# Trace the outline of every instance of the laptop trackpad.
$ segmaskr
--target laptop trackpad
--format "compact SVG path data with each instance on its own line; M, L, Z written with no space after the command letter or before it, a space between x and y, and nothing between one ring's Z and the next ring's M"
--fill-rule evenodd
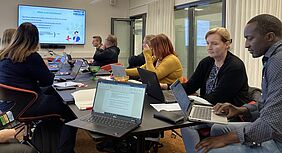
M217 115L213 112L212 111L211 120L217 123L223 124L227 124L228 122L227 117L225 116Z

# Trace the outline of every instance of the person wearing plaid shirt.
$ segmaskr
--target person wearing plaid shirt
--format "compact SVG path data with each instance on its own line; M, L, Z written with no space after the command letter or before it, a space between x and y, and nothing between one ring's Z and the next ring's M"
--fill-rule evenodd
M208 152L213 153L225 153L229 152L252 153L282 153L282 123L280 119L282 116L282 58L282 22L277 18L268 14L261 14L251 19L247 24L244 31L244 36L246 39L245 46L255 59L256 58L264 55L263 62L262 93L261 101L257 105L250 105L246 104L241 107L237 107L229 103L220 103L214 106L214 111L217 113L226 113L227 117L231 118L240 115L242 115L249 118L252 122L238 123L226 125L214 125L211 132L212 136L203 140L197 144L195 149L204 153ZM253 122L254 114L259 114ZM260 113L252 113L256 111Z

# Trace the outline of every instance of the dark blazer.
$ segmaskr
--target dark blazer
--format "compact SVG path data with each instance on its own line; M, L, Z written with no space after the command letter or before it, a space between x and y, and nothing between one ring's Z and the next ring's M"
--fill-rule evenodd
M92 65L97 66L102 66L113 63L117 63L118 61L118 56L120 52L120 50L117 46L113 46L111 47L104 49L106 50L101 49L97 49L93 57L94 60Z
M248 94L248 81L246 72L244 64L238 57L234 55L230 52L228 52L225 60L217 75L217 85L214 92L209 93L211 94L206 94L206 82L210 74L212 68L214 64L214 59L210 57L207 57L200 61L194 73L188 81L187 83L183 84L187 94L191 94L195 93L200 88L200 96L213 104L219 103L228 102L237 106L241 106L249 101L250 101Z
M52 85L53 83L54 74L51 73L41 57L38 53L33 53L29 56L28 56L24 62L20 62L14 63L9 59L4 59L0 61L0 83L26 89L32 90L38 92L40 91L40 87L43 87Z

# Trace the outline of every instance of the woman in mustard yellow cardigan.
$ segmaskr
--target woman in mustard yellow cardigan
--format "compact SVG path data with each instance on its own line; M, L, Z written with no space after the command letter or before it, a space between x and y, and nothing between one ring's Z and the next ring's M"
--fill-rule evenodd
M150 71L155 72L157 76L160 83L168 84L172 84L175 80L179 79L182 77L183 69L180 61L178 57L177 57L171 42L167 36L163 34L159 34L150 41L151 44L150 47L146 44L142 47L144 47L144 51L143 51L145 59L145 64L140 67ZM129 76L138 76L138 72L136 67L131 69L126 69L126 74Z

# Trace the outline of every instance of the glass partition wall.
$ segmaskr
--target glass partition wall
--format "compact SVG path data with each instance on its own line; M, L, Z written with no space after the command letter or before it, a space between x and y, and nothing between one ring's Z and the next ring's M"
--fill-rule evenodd
M225 25L224 21L225 7L225 2L220 0L211 0L209 1L202 1L191 3L185 5L177 6L175 12L175 49L182 63L184 70L184 76L190 77L194 71L200 60L207 56L205 36L206 32L210 29L216 27Z

